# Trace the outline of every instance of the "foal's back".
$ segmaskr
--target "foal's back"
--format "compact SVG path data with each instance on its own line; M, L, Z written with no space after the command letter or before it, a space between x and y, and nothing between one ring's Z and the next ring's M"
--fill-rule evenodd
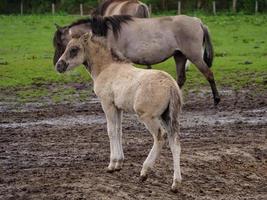
M156 70L148 70L136 68L130 64L113 63L105 70L100 74L98 78L95 82L95 91L98 96L103 99L113 98L115 105L119 108L125 111L129 112L140 113L144 112L149 113L152 115L160 115L166 108L168 106L170 94L170 88L174 88L179 90L178 86L175 80L168 74L162 71Z

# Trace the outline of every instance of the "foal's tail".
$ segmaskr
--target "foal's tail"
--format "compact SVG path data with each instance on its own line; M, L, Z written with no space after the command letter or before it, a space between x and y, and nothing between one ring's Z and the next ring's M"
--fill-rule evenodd
M138 6L137 10L136 15L135 17L144 18L149 18L150 16L150 14L149 9L147 5L142 3L143 4L138 5Z
M183 104L182 95L181 91L178 86L176 87L171 87L170 96L170 100L169 105L165 112L162 114L162 118L164 122L165 122L167 127L171 133L171 134L178 133L179 131L179 117L181 112L182 104Z
M214 51L211 39L210 34L208 30L207 26L206 26L202 24L201 26L203 30L204 34L204 38L203 41L205 49L204 52L204 60L210 69L211 65L212 66L214 55Z

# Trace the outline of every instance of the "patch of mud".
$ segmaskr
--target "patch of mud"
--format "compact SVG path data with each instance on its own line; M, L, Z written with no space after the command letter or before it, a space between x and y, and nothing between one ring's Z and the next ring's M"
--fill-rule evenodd
M101 124L107 123L104 117L103 116L87 115L78 115L74 117L68 116L56 118L52 118L44 120L40 120L33 122L14 123L0 124L0 128L25 128L31 126L46 126L44 125L56 126L60 128L70 127L75 126L82 125Z
M29 104L25 105L2 103L0 115L0 199L14 199L18 200L31 199L106 199L110 200L131 199L145 199L152 200L156 199L207 200L221 199L232 200L267 200L267 114L266 94L251 96L249 91L244 93L228 92L222 95L222 102L218 107L214 108L210 94L203 94L189 93L185 98L185 104L182 115L180 136L182 145L181 166L183 181L177 194L170 193L170 188L172 181L173 167L172 156L168 145L165 146L159 159L146 182L140 183L139 178L140 170L153 144L153 139L151 135L142 124L138 122L135 116L129 114L125 115L123 125L123 145L125 157L125 162L122 170L111 174L105 170L109 162L109 142L106 127L105 117L98 100L93 96L89 102L73 104L67 102L63 104Z

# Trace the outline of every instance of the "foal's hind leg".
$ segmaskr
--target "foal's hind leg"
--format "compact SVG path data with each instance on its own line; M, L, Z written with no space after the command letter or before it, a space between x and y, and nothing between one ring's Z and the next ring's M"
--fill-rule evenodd
M172 188L170 189L174 192L177 192L182 179L181 177L180 162L180 155L181 149L179 137L179 132L175 133L168 132L168 137L169 145L171 149L173 157L174 168L174 172Z
M181 52L177 50L173 55L175 60L176 66L177 82L181 89L184 84L186 80L185 67L187 59Z
M143 166L141 172L141 180L143 181L147 179L147 174L150 169L153 168L154 165L156 161L160 154L162 148L164 144L166 136L166 132L162 125L161 124L161 120L158 118L154 118L146 116L142 116L138 119L140 119L140 121L144 123L146 127L150 132L153 136L154 142L153 146L148 156L143 164Z

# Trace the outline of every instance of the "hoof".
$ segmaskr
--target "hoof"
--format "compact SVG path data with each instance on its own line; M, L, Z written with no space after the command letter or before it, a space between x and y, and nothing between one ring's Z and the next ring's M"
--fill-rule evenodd
M108 173L112 173L116 171L117 170L113 169L107 168L106 171Z
M218 105L220 101L220 97L215 97L214 100L214 105L217 106Z
M119 168L115 168L114 171L121 171L122 168L121 167Z
M171 192L176 193L178 192L180 187L181 187L181 182L180 181L177 181L173 182L171 189Z
M148 176L146 175L141 175L140 178L140 182L143 182L147 180Z
M176 193L178 193L178 188L176 187L172 187L171 190L171 192Z

